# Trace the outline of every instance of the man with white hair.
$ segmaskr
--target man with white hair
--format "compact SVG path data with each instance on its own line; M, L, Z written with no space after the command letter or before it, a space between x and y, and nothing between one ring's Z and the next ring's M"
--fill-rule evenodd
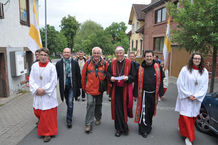
M112 61L108 68L107 75L108 79L111 81L112 85L111 106L112 119L114 120L116 132L115 131L115 136L118 137L122 134L127 135L128 135L128 131L129 131L127 123L128 117L133 117L132 114L132 107L133 103L132 96L129 95L129 84L131 84L134 80L135 74L131 60L124 57L124 49L120 46L118 46L115 51L116 59Z
M94 121L94 117L96 118L95 125L100 125L101 121L102 111L102 102L103 92L100 91L99 88L100 81L105 80L106 76L106 73L108 65L106 61L103 60L101 56L102 54L102 49L99 47L94 47L92 50L92 57L88 60L85 63L83 67L82 73L82 77L81 81L82 85L82 89L86 92L87 96L87 109L85 121L85 132L88 133L92 130L92 125Z

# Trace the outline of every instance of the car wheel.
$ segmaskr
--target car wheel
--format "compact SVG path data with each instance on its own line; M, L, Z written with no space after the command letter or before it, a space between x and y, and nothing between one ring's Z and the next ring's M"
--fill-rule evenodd
M205 133L209 133L210 132L209 123L209 116L205 108L203 107L201 107L199 116L198 116L196 121L195 124L196 128L200 131Z

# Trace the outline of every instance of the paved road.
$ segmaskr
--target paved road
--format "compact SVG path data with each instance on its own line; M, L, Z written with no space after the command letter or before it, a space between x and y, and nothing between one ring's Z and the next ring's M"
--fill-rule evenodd
M66 128L65 118L66 114L66 107L65 103L60 104L58 108L58 135L51 140L47 145L73 145L71 144L80 145L133 145L131 144L138 145L184 145L184 141L182 137L181 138L177 129L178 127L177 123L178 119L178 114L174 110L176 100L177 92L176 85L172 83L169 86L168 91L163 101L158 104L158 110L157 115L154 119L153 124L153 129L150 135L145 139L138 135L138 130L137 124L134 123L132 118L128 122L130 132L128 136L122 136L118 138L114 136L114 123L111 119L110 102L108 102L107 96L104 96L103 107L103 113L102 124L99 126L93 126L93 132L87 135L84 131L84 122L86 110L86 102L75 102L74 110L73 125L71 129ZM196 140L193 145L217 145L218 137L205 134L196 131ZM39 145L44 144L43 139L37 136L37 129L36 127L17 145Z

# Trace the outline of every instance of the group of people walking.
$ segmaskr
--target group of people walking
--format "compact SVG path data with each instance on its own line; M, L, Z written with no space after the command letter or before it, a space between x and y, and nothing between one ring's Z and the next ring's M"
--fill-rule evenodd
M145 139L152 129L152 121L153 117L156 113L157 109L158 98L164 95L164 87L163 82L165 75L161 66L154 59L154 53L150 50L145 50L143 54L144 59L140 66L137 62L124 57L125 49L119 45L115 50L116 58L110 64L102 58L102 49L99 47L93 47L91 59L85 60L82 54L77 60L73 60L71 56L71 51L68 47L63 50L63 58L56 63L56 68L49 60L49 51L45 48L39 49L39 60L32 65L29 82L30 90L34 96L33 107L35 115L39 118L38 129L38 136L44 136L44 142L50 141L51 137L57 134L57 108L58 104L57 100L56 89L57 82L59 79L59 85L61 100L66 102L67 107L66 124L68 128L72 128L72 119L73 115L74 99L78 99L82 91L82 100L87 100L85 120L85 133L91 132L93 128L93 124L100 125L102 116L102 101L103 95L105 84L110 84L109 90L111 98L111 110L112 120L114 120L115 136L128 135L129 131L128 124L128 118L133 118L138 125L138 133ZM190 59L189 64L183 67L179 75L177 83L178 91L178 96L176 106L176 111L180 112L179 123L180 134L186 138L184 143L191 145L194 140L194 123L199 112L201 104L207 91L208 73L204 66L203 57L198 53L194 53ZM133 100L137 101L135 114L133 112Z

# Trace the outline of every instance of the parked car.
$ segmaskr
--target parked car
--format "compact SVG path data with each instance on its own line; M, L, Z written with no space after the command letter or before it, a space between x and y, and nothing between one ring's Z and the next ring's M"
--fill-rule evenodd
M214 92L214 93L207 94L204 99L202 103L201 110L200 108L200 113L196 121L195 125L198 130L205 133L214 132L216 134L218 134L218 92Z

